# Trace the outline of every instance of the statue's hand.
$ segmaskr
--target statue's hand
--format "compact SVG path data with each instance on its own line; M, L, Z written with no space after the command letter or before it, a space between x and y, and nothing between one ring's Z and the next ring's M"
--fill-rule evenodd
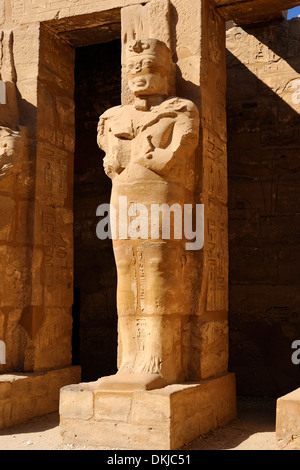
M133 151L132 161L145 167L154 172L161 173L168 170L174 156L174 152L169 148L161 148L154 145L152 141L153 137L150 135L146 135L148 136L136 140Z
M170 149L155 148L154 150L149 151L141 157L137 159L137 162L150 170L159 173L163 173L169 170L174 156L174 152Z
M112 179L119 174L124 170L124 167L120 165L120 164L117 159L118 158L113 158L109 156L106 156L103 160L103 164L104 170L107 176Z

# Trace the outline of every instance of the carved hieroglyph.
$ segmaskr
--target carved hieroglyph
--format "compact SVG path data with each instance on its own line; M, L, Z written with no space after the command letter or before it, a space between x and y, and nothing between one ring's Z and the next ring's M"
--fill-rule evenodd
M199 114L195 105L188 100L169 96L172 66L171 53L165 43L155 39L133 40L127 45L126 58L128 85L135 98L134 104L118 106L108 110L100 117L98 129L98 144L105 152L104 167L107 174L113 181L111 203L116 210L118 220L120 197L126 197L129 204L142 204L150 210L151 204L178 204L183 208L184 203L191 203L193 198L194 153L198 144L199 128ZM117 297L119 329L119 369L116 375L100 379L99 386L108 389L121 387L149 389L162 387L167 384L184 381L186 376L183 354L183 333L189 312L189 300L185 287L185 280L188 275L186 267L185 243L173 236L169 239L134 239L124 235L113 241L118 275Z

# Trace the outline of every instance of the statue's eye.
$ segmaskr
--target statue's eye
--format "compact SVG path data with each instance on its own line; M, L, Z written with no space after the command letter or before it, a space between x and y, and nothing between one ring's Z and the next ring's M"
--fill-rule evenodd
M147 67L151 66L153 62L150 60L144 60L143 63L143 67Z
M135 65L131 62L127 64L128 71L129 70L131 70L134 66Z

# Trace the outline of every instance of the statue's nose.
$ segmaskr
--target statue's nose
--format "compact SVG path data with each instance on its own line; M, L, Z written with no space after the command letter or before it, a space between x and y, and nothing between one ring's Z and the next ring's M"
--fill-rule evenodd
M139 73L141 70L142 69L141 64L136 64L134 68L134 73Z

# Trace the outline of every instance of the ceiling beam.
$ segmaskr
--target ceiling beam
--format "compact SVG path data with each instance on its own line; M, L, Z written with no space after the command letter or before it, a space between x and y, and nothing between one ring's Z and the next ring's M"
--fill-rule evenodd
M296 6L300 6L300 0L213 0L222 17L227 21L232 20L238 24L247 24L255 22L271 20L276 18L283 17L282 12Z

